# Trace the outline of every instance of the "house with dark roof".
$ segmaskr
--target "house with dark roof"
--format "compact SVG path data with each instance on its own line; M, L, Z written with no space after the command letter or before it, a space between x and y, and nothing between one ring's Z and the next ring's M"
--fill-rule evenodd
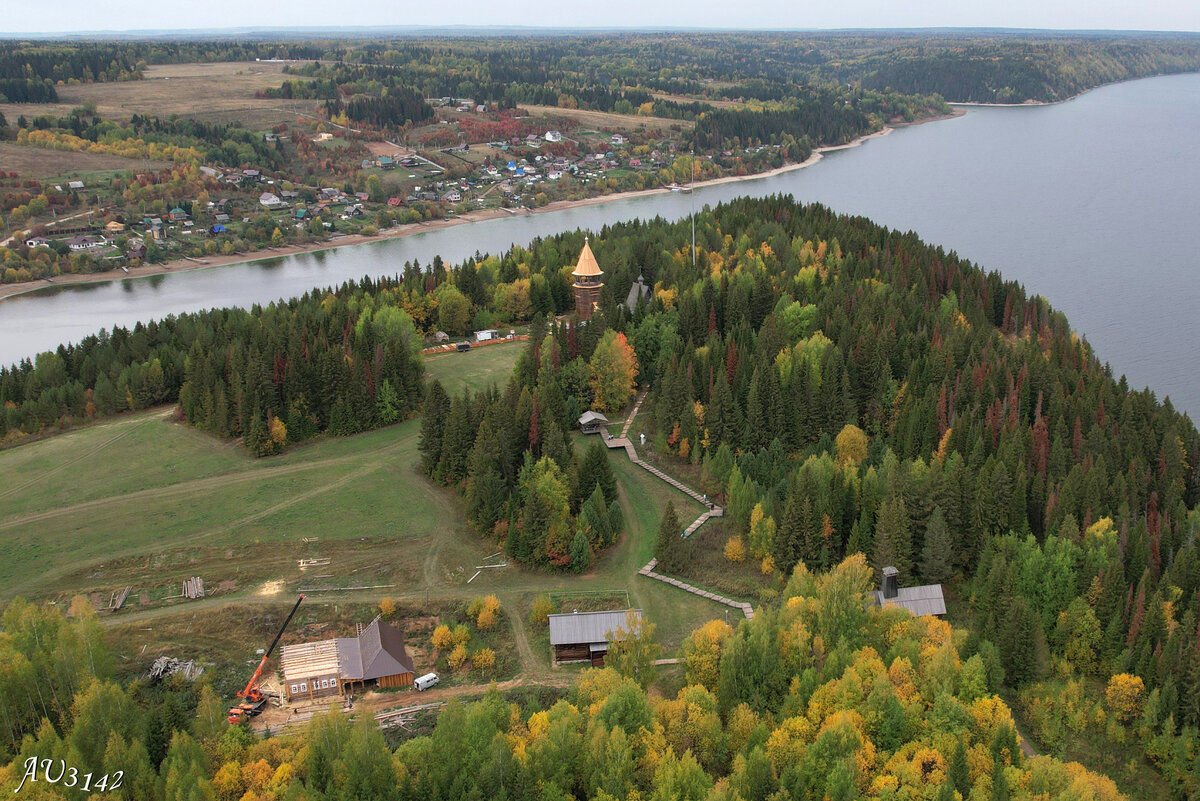
M629 624L628 617L631 611L637 620L641 620L641 609L552 614L548 616L551 646L554 650L556 663L577 662L590 662L591 666L602 667L607 650L609 637L624 632Z
M378 616L355 637L343 638L285 646L281 650L281 679L284 698L291 702L312 701L320 698L345 696L357 686L402 687L411 685L414 677L413 662L406 649L402 632Z
M883 583L881 588L873 593L876 605L882 608L895 607L906 609L916 616L928 615L943 616L947 613L941 584L906 587L899 587L899 570L893 566L886 566L882 572Z

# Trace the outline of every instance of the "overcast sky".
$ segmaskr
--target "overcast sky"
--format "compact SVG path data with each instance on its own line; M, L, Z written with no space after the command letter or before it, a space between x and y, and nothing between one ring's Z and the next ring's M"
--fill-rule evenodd
M920 27L981 27L1200 31L1200 2L1193 0L822 0L691 0L687 2L647 2L643 0L612 0L582 3L569 0L527 3L495 0L453 0L441 4L406 0L359 0L346 4L317 0L254 3L243 0L210 0L204 3L148 3L143 0L59 0L53 4L18 0L5 9L5 29L10 32L65 32L84 31L239 28L249 26L293 27L310 26L497 25L543 27L679 26L686 27L793 29Z

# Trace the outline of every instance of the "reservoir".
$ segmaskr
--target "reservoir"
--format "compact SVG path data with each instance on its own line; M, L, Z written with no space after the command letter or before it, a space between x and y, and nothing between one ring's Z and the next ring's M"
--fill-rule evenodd
M1117 375L1126 374L1133 388L1149 387L1194 417L1200 414L1200 376L1193 351L1200 339L1200 77L1190 73L1105 86L1059 105L1006 108L975 107L959 118L899 129L855 148L829 153L816 165L770 177L697 188L694 194L662 193L560 211L491 220L352 247L177 274L46 289L0 301L0 363L7 364L106 328L209 307L264 303L367 275L395 275L413 258L426 266L436 253L452 264L476 253L499 253L514 244L573 228L598 229L606 224L639 217L684 218L696 207L745 195L788 194L918 234L1050 299Z

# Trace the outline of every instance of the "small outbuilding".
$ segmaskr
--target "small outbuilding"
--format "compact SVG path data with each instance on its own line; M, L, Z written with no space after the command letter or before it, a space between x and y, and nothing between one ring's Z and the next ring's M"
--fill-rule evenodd
M599 433L603 431L609 422L605 415L598 412L589 410L585 412L579 417L578 422L581 432L585 434Z
M880 607L897 607L906 609L916 616L928 615L943 616L947 613L941 584L906 587L899 587L899 570L893 566L886 566L882 572L883 581L881 589L874 592L876 604Z
M554 650L554 657L557 664L572 662L587 662L596 667L603 667L608 645L609 635L625 630L628 623L628 616L631 610L637 620L641 620L641 610L636 609L630 610L617 610L575 613L553 614L548 616L551 646Z

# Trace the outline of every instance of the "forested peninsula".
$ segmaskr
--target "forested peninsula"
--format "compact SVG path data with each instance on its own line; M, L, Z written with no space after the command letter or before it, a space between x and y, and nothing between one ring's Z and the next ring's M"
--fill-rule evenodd
M1196 540L1200 437L1188 417L1113 375L1046 300L916 237L783 197L737 200L697 214L694 261L687 222L628 222L605 228L589 243L607 278L587 326L570 325L571 275L584 235L573 231L453 266L408 264L394 279L365 280L261 308L189 314L101 334L0 372L5 440L157 403L175 403L181 420L265 455L306 439L351 434L425 412L421 447L427 473L463 491L477 534L539 571L581 570L619 531L603 471L576 456L566 437L581 409L621 409L639 385L647 390L648 448L687 471L726 509L725 588L756 600L755 621L694 636L685 687L672 699L644 693L647 673L589 672L556 706L510 708L498 698L444 713L434 734L389 751L375 734L326 719L297 741L266 746L215 733L183 714L162 764L215 784L261 758L280 780L271 798L533 797L792 798L1118 797L1107 780L1051 760L1021 758L1007 710L1010 703L1051 752L1081 754L1095 770L1109 769L1106 752L1149 761L1176 799L1195 794L1200 710L1200 568ZM450 399L437 383L425 388L417 345L421 335L482 313L529 325L530 339L506 387ZM17 680L1 689L12 755L51 753L86 716L88 692L126 697L119 687L83 689L85 676L71 676L60 694L84 693L74 706L60 702L49 729ZM865 594L885 565L951 589L953 626L864 609ZM455 771L429 757L474 732L478 771ZM0 640L9 661L53 659L55 644L30 636ZM127 697L107 748L134 748L141 713ZM691 540L658 555L685 579L703 555ZM375 795L347 795L335 772L363 773ZM11 605L4 626L15 632L23 617L57 614ZM623 303L639 274L652 291L630 308Z

